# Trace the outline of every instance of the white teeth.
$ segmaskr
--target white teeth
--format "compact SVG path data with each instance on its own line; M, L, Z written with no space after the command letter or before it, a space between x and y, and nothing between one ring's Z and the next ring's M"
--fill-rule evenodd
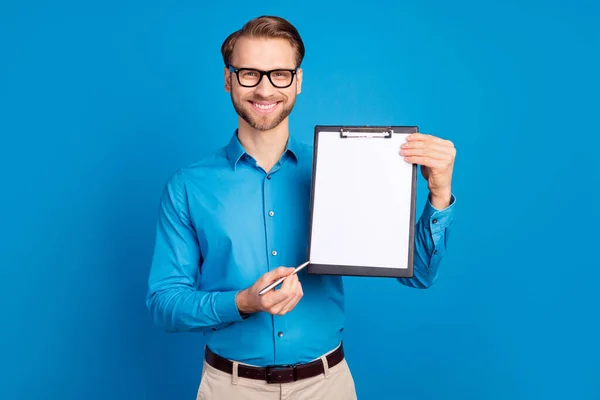
M268 110L272 108L277 104L275 103L267 105L255 103L253 103L257 108L265 110Z

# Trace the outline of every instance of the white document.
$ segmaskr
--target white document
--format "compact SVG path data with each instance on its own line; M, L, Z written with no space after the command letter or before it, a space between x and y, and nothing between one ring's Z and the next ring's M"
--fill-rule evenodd
M412 262L412 236L414 225L415 168L399 154L401 144L405 142L409 133L392 133L390 139L377 135L362 137L340 137L340 130L321 130L315 138L315 163L309 258L312 264L340 266L338 273L344 274L342 266L407 269ZM359 130L352 135L361 135Z

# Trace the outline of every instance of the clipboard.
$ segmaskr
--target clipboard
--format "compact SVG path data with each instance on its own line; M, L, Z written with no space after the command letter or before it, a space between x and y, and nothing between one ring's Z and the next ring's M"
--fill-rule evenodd
M417 172L417 164L408 164L400 154L400 147L409 134L418 132L418 126L338 126L316 125L314 136L310 218L308 245L308 259L312 261L306 270L310 274L381 277L413 277L414 243Z

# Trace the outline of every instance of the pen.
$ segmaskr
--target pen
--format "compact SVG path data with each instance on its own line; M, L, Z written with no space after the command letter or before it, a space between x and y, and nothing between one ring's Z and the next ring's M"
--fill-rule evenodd
M259 295L262 295L270 290L274 288L283 282L287 276L282 278L281 278L264 288L259 292ZM295 270L289 275L288 276L294 275L295 274L307 266L310 262L311 261L308 261L304 263L295 268Z

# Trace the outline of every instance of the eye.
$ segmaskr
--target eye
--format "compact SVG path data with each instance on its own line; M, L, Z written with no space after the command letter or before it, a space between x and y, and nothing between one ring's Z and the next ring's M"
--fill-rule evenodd
M291 72L283 70L276 70L278 71L273 71L272 75L273 79L285 81L290 80L292 76Z
M255 71L249 70L245 70L241 72L242 77L247 78L254 78L258 76L258 73Z

